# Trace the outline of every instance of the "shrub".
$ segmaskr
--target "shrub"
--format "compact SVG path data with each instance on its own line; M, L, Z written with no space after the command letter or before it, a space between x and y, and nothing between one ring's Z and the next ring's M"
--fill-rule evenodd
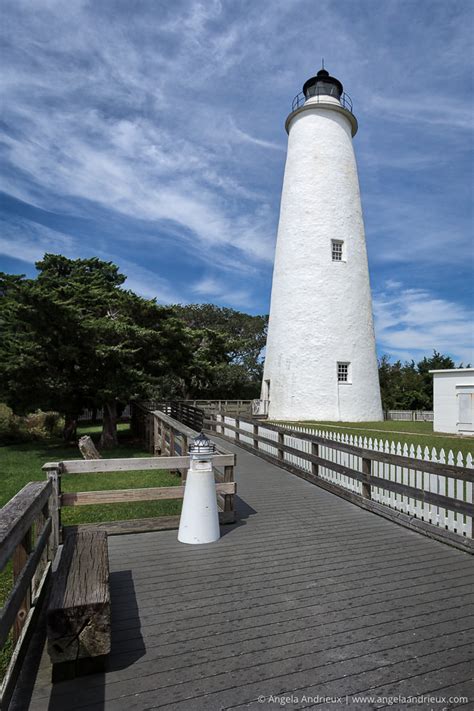
M34 437L42 438L60 435L64 422L59 413L50 411L46 412L39 410L34 413L29 414L24 418L26 429Z
M11 408L4 403L0 403L0 444L17 443L26 442L34 440L41 440L60 435L63 425L63 419L57 412L43 412L39 410L35 412L22 417L15 415Z
M0 443L9 443L19 441L21 440L20 425L20 418L15 415L10 407L3 403L0 403Z

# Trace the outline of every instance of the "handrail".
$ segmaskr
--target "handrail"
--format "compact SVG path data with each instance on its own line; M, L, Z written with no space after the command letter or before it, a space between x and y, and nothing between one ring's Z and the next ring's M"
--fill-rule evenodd
M278 432L284 435L323 445L329 448L342 451L376 461L395 464L397 466L409 468L418 471L422 471L439 475L448 474L454 478L474 483L474 470L449 464L435 462L369 449L347 444L339 441L292 429L287 427L240 416L238 420L253 424L257 422L261 427ZM215 422L212 420L206 420L207 424ZM226 425L226 428L232 429L232 426Z
M63 474L99 473L127 471L166 470L175 470L180 467L184 466L189 467L189 456L176 456L153 457L117 458L90 460L66 460L55 463L48 463L43 466L44 471L54 467L59 468ZM217 455L213 457L213 462L218 465L231 464L234 462L235 455L229 452L225 452L220 448Z
M132 431L144 441L150 452L156 455L173 457L178 454L176 467L184 483L186 479L189 461L186 457L190 440L196 436L198 432L163 412L163 406L159 409L149 409L142 403L132 403ZM216 482L228 483L234 481L235 455L218 446L216 455L213 460L213 465ZM222 522L231 523L235 520L234 493L223 494L218 493L218 503L221 509L220 517ZM204 416L199 426L203 428ZM222 466L222 472L217 468Z
M57 540L53 532L58 528L56 520L57 510L54 505L54 482L48 477L47 481L29 482L0 510L0 571L11 559L13 572L13 583L3 607L0 612L0 645L2 647L12 632L14 648L4 677L0 686L0 708L8 708L20 670L21 662L44 597L51 568L51 563L57 551Z
M35 519L47 502L52 490L51 482L47 481L29 482L1 509L0 520L0 571L4 568L10 559L17 546L20 545L26 534L33 524Z
M312 103L323 103L326 98L334 98L326 93L318 92L312 93L307 97L303 92L299 92L294 98L292 102L292 112L303 106L308 99L312 99L316 97L318 101ZM353 113L353 103L351 97L345 92L343 92L339 99L340 102L343 108Z

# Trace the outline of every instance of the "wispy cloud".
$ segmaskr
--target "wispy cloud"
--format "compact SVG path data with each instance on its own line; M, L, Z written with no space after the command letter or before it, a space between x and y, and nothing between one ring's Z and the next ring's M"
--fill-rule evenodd
M443 87L438 92L425 95L419 93L409 96L390 97L378 95L371 96L370 105L375 110L383 114L385 118L395 122L400 120L412 123L419 123L430 126L446 126L451 129L456 128L472 131L474 124L473 108L472 103L469 99L463 100L458 96L453 96L452 91L445 92Z
M460 304L446 299L438 298L425 289L403 288L394 283L388 283L386 290L375 295L374 302L375 327L380 350L396 358L408 359L430 353L435 349L443 353L450 353L456 361L474 363L474 311Z
M271 273L287 138L283 126L293 96L318 67L321 55L352 96L361 128L354 142L359 167L373 284L389 279L404 285L400 291L422 288L431 309L441 309L444 301L468 309L468 297L460 284L470 276L472 214L469 210L471 165L467 151L471 121L469 55L472 50L473 5L462 0L441 3L389 0L373 11L373 0L320 0L316 25L313 0L223 2L219 0L146 0L133 4L111 2L4 0L2 14L4 39L0 154L4 162L0 186L25 204L6 209L0 250L28 267L45 249L80 256L96 253L118 262L135 289L164 301L211 300L263 313L268 307ZM401 344L386 326L379 333L391 346L415 351L443 333L428 328L423 342L418 327L404 324ZM383 307L390 317L401 319L402 303ZM32 217L32 206L52 214Z
M282 144L277 143L258 138L251 135L247 133L242 130L236 125L231 118L230 123L233 131L235 135L240 141L252 144L253 145L268 149L286 152L286 147Z
M236 288L232 288L227 282L222 281L210 276L205 276L204 278L192 285L192 293L205 300L215 301L220 304L226 304L230 303L236 307L247 307L251 306L251 295L248 290Z

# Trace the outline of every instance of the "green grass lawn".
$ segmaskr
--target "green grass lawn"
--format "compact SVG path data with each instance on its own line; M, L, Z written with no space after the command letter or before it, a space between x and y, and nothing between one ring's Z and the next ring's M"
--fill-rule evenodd
M443 448L447 453L451 448L456 455L459 450L465 455L469 453L474 454L474 438L467 438L454 435L433 433L433 422L391 421L379 422L339 422L309 421L280 423L278 424L299 425L335 432L386 440L392 442L424 447L435 447L438 451Z
M61 439L53 439L49 441L0 446L0 506L4 505L26 484L31 481L46 479L42 469L43 463L82 458L77 445L66 445ZM66 525L93 522L104 522L180 514L182 500L169 500L69 507L62 509L62 522ZM168 471L152 470L145 471L96 473L84 474L65 474L62 478L62 491L84 491L172 486L178 486L181 482L178 476ZM140 444L131 439L128 425L119 425L119 446L102 454L105 458L121 458L151 456ZM10 563L0 574L0 607L4 603L12 587L12 571ZM0 653L0 680L5 672L11 655L12 643L9 639ZM80 427L79 435L88 434L94 439L98 439L100 426L85 425Z
M76 444L66 445L59 438L50 441L11 445L0 447L0 505L2 506L10 499L28 482L46 479L42 469L43 463L82 458ZM114 489L141 488L180 485L180 478L168 471L152 470L145 471L97 473L62 475L62 491L84 491ZM127 504L113 504L71 507L62 509L62 516L64 524L105 521L166 515L173 515L180 512L181 501L159 501L157 502L138 502ZM119 446L101 453L107 458L132 458L151 456L140 445L131 439L128 425L119 425ZM79 435L88 434L94 439L99 438L100 426L85 425L79 429Z

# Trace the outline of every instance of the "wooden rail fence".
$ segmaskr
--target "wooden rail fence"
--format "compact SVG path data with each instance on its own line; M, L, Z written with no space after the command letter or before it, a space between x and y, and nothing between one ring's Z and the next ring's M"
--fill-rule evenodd
M175 458L175 468L181 475L184 483L189 464L188 449L191 440L200 432L175 419L161 410L150 410L147 403L133 403L131 422L132 432L145 443L146 448L153 454L161 457L166 456ZM213 460L216 484L234 484L235 455L219 448ZM218 503L221 510L220 517L222 523L232 523L235 519L234 492L218 490ZM163 405L158 403L159 407L166 409Z
M198 433L161 412L152 412L140 407L143 417L135 417L135 434L142 437L155 456L147 458L132 458L85 460L70 460L44 464L43 469L51 481L54 512L52 524L57 541L61 536L61 512L64 507L146 501L178 500L184 497L184 486L156 487L69 492L62 492L62 478L66 475L76 475L95 472L126 472L150 470L169 470L179 474L184 485L189 466L188 443ZM219 448L213 462L220 523L230 523L235 520L234 497L236 490L234 478L235 455ZM143 519L85 524L72 529L99 528L113 534L159 530L179 527L179 516L163 516Z
M23 487L2 509L0 521L0 571L4 571L11 563L13 582L12 588L0 613L0 649L11 635L13 650L8 667L0 688L0 706L3 710L8 707L32 631L33 625L41 605L51 567L58 545L58 528L54 521L55 499L54 485L49 475L46 482L32 482Z
M434 462L391 452L355 446L349 442L349 437L339 436L337 440L328 439L309 432L303 432L249 418L216 414L205 421L207 429L218 435L281 466L298 475L361 506L434 538L447 542L469 552L474 552L472 536L474 469L450 463Z

